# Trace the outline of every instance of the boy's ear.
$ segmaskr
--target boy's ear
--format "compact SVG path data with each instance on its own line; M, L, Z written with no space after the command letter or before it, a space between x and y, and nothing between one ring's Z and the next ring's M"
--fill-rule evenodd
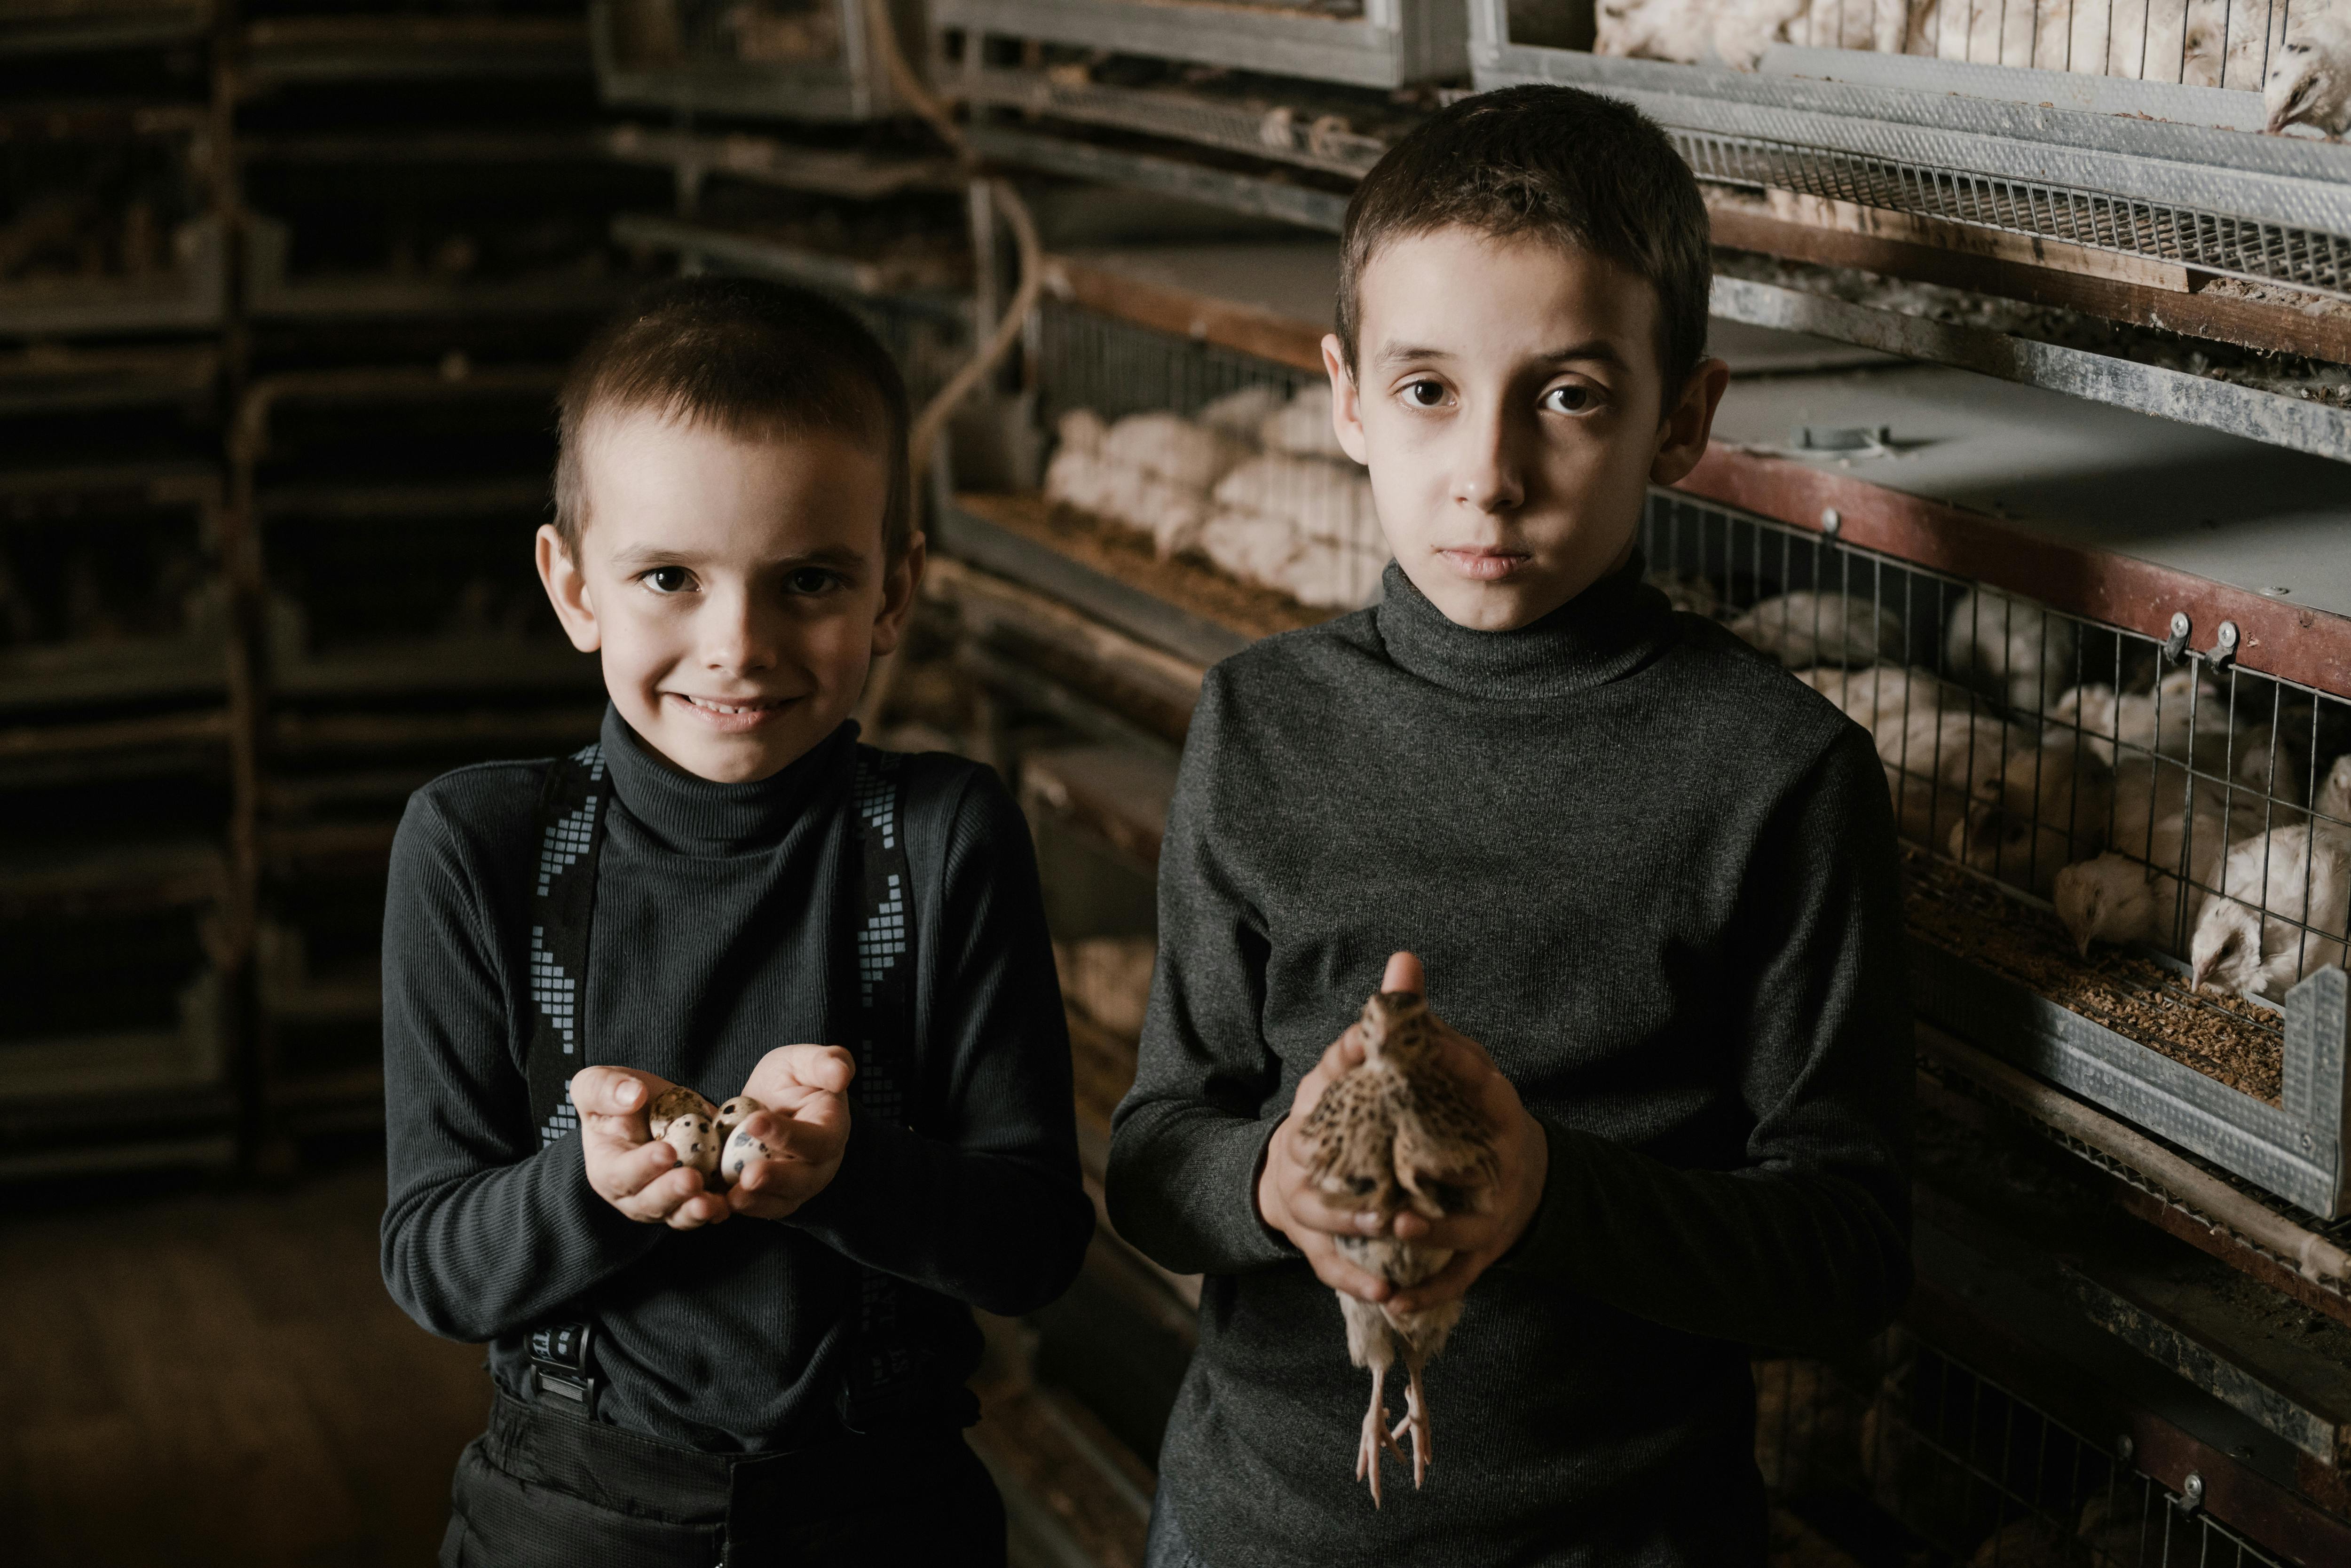
M885 577L883 603L874 623L872 651L875 657L894 653L901 643L926 563L926 536L918 529L912 534L904 553Z
M1729 382L1729 370L1726 362L1716 357L1703 361L1687 377L1675 404L1667 411L1659 431L1660 443L1648 477L1659 486L1672 486L1688 475L1704 456L1708 444L1712 421Z
M1367 446L1361 418L1360 398L1353 372L1347 368L1342 341L1336 334L1326 334L1320 343L1324 365L1331 384L1333 431L1343 449L1355 463L1367 465Z
M601 630L583 573L552 524L540 526L536 538L537 567L543 585L569 641L578 652L593 653L601 648Z

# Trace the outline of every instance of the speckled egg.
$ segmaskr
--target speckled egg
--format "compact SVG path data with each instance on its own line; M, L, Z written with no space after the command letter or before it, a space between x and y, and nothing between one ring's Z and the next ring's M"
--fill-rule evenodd
M674 1084L656 1096L648 1111L649 1132L654 1139L666 1138L672 1122L682 1114L690 1113L707 1120L713 1115L712 1107L705 1098L689 1088Z
M767 1144L747 1131L738 1127L726 1140L720 1166L721 1179L730 1186L739 1178L745 1166L752 1161L773 1158L773 1152Z
M704 1173L706 1177L716 1171L719 1163L721 1145L709 1116L698 1113L685 1112L674 1116L668 1124L663 1138L676 1151L679 1164Z
M737 1095L718 1107L714 1120L716 1128L722 1140L729 1138L743 1122L766 1109L762 1103L747 1095Z

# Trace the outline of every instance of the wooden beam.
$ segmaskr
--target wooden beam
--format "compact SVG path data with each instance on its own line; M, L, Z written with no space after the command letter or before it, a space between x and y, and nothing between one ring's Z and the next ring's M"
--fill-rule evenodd
M1055 297L1093 311L1175 336L1193 339L1317 374L1322 371L1321 343L1325 329L1265 309L1171 288L1063 257L1047 257L1044 285Z
M1928 242L1923 229L1914 237L1900 237L1882 224L1875 233L1792 220L1716 199L1709 204L1715 246L1820 265L1844 267L2080 312L2121 323L2162 329L2260 350L2351 363L2351 307L2314 299L2310 308L2211 293L2211 275L2181 270L2181 287L2158 286L2153 271L2135 278L2027 262L2006 254L1977 254ZM2026 240L2044 260L2101 254ZM1847 204L1823 203L1823 216L1844 217L1829 211ZM1871 213L1872 223L1896 215Z

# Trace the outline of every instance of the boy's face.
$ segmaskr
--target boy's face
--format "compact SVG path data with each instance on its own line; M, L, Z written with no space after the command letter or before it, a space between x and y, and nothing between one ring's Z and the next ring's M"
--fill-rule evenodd
M658 753L686 773L725 784L759 779L778 772L832 732L855 706L873 657L896 648L924 560L920 537L894 568L884 565L883 535L889 472L871 445L824 434L747 440L643 410L590 415L580 433L581 481L589 503L576 562L550 527L539 530L540 575L576 648L601 652L606 688L623 719Z
M1391 241L1376 251L1358 279L1358 368L1350 374L1337 337L1323 340L1337 437L1351 455L1367 465L1383 530L1404 572L1453 622L1478 630L1507 630L1534 622L1622 563L1629 553L1648 484L1674 484L1698 462L1729 371L1719 361L1707 361L1669 404L1658 350L1658 300L1654 287L1604 258L1536 238L1501 240L1454 226Z

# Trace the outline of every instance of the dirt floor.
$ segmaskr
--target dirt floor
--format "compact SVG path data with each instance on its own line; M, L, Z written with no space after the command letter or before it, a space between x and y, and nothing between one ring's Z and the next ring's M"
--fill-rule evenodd
M2189 990L2186 980L2161 965L2110 947L2097 948L2085 963L2053 913L2006 896L1987 882L1940 860L1906 850L1908 923L1914 935L2149 1047L2231 1088L2273 1105L2282 1103L2283 1037L2280 1017L2242 998Z

